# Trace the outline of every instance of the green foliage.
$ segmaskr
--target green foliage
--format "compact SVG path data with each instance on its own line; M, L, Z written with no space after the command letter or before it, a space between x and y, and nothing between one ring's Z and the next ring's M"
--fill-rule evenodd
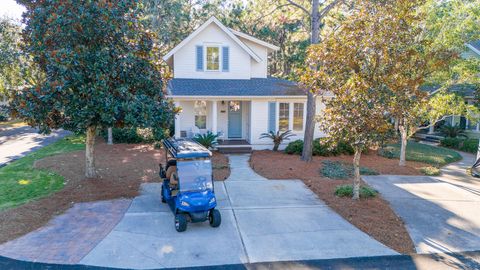
M464 138L468 137L465 132L465 130L458 125L450 126L452 125L445 125L441 127L441 133L447 137L447 138L451 138L464 137Z
M327 139L324 138L320 139L315 139L313 143L313 156L327 156L348 155L352 155L354 151L352 147L347 143L341 141L336 144L331 144ZM286 154L296 154L301 155L303 148L303 140L296 140L296 141L289 143L285 150Z
M47 132L53 128L61 128L83 133L88 127L151 127L155 130L162 130L172 125L173 113L173 104L166 99L163 92L159 56L156 52L151 32L147 31L141 21L137 1L129 0L111 1L93 1L54 0L31 2L27 7L24 35L27 44L26 49L40 68L48 74L44 81L17 94L12 103L12 113L25 120L31 125L39 127L42 132Z
M440 145L446 147L450 148L459 149L460 146L463 142L463 140L459 138L446 137L440 141Z
M207 148L211 148L218 143L217 142L218 135L213 133L209 131L207 133L203 134L197 134L194 139L197 142Z
M353 195L353 186L351 185L340 185L335 188L335 195L339 197L352 197ZM378 192L374 189L370 187L366 186L361 186L360 189L360 198L372 198L377 196Z
M83 136L69 136L42 148L20 159L15 161L0 169L0 177L1 181L0 190L0 210L20 205L25 203L48 195L63 188L64 184L64 180L62 176L47 170L34 168L34 162L42 158L67 152L81 150L85 148Z
M441 140L440 143L442 146L455 149L466 152L473 153L477 153L479 140L477 139L470 139L454 138L450 138L448 137Z
M5 107L0 105L0 122L4 121L8 121L8 111Z
M326 161L322 161L322 167L320 170L321 175L328 178L333 179L348 179L354 176L354 169L353 165L345 162L325 160ZM360 175L378 175L378 172L372 169L365 167L360 167Z
M449 163L455 162L461 160L462 158L460 154L452 150L433 146L412 141L409 141L407 146L406 155L406 160L412 161L416 161L425 163L433 165L438 167L443 166ZM400 152L400 144L390 144L385 147L383 151L379 151L379 154L385 157L390 158L399 158ZM391 156L383 155L386 153L391 153Z
M294 154L301 155L301 154L303 150L303 140L296 140L294 141L289 143L285 149L285 153L290 154Z
M420 172L424 174L424 175L431 176L439 176L441 173L439 168L431 166L427 166L429 167L424 167L420 168Z
M477 153L479 141L478 139L467 139L463 141L463 145L461 146L459 150L471 153Z
M112 137L114 143L152 143L155 139L150 129L146 128L147 129L141 129L132 127L134 128L112 128ZM101 135L106 141L108 137L107 128L101 131Z
M287 130L287 131L280 133L280 131L275 132L271 131L267 133L262 133L260 137L260 139L267 138L272 140L274 144L273 151L277 151L281 143L285 140L289 140L290 137L294 136L294 134L292 134L290 130Z

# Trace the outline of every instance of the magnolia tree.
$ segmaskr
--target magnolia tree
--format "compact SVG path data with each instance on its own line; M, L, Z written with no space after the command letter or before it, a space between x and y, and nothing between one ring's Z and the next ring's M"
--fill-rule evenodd
M165 99L162 89L161 72L157 65L153 48L152 36L144 27L139 19L137 0L100 1L50 0L52 1L27 1L26 25L23 33L27 43L26 50L47 76L43 82L17 93L11 107L13 114L24 119L32 126L39 127L42 132L48 132L52 129L61 128L77 132L86 133L86 167L85 176L91 178L96 176L94 153L95 136L98 128L116 127L151 127L155 130L161 130L169 127L173 118L173 105Z
M382 5L376 2L364 1L357 1L351 14L334 35L326 38L321 44L310 47L308 54L308 66L300 79L306 87L329 89L331 97L324 97L325 108L319 120L320 129L327 134L329 140L333 142L345 141L353 147L354 151L353 163L354 167L353 198L358 200L360 185L360 162L362 150L379 142L392 129L387 112L389 92L379 79L383 68L382 63L384 39L376 34L383 26Z

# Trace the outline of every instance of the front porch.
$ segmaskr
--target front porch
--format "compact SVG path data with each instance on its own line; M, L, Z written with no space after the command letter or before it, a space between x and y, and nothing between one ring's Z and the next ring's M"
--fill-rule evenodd
M250 144L250 118L251 114L250 109L251 101L247 100L183 100L176 102L176 106L180 107L181 111L175 120L175 137L183 137L192 138L200 134L205 134L209 132L218 135L218 140L222 146L231 146Z

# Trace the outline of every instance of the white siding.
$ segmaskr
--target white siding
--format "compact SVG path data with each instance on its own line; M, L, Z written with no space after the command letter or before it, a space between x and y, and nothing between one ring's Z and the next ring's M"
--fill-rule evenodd
M174 78L216 79L251 79L251 72L250 55L243 49L232 39L215 24L211 24L174 54ZM220 66L220 71L196 71L196 46L201 45L205 46L209 44L221 46L228 46L230 51L229 72L222 72ZM204 59L206 58L205 51L204 53ZM222 58L220 57L220 63Z
M268 53L267 48L256 43L255 43L243 38L239 39L246 44L254 53L262 59L262 61L261 62L257 62L253 59L251 59L251 77L254 78L266 78L267 76L268 57Z
M267 132L268 126L268 102L277 102L277 123L276 125L278 130L278 102L289 102L287 103L302 102L305 104L304 118L306 117L306 99L277 99L257 98L250 101L246 100L242 101L242 137L250 142L255 150L268 149L272 149L273 143L268 139L259 139L262 133ZM186 131L187 135L191 135L191 131L194 124L194 101L176 101L176 104L182 108L182 112L177 117L175 133L178 137L181 131ZM228 100L225 100L223 105L220 99L217 104L217 130L225 133L224 139L228 139ZM211 101L207 101L207 130L211 130L212 124ZM299 139L303 139L304 132L296 132L295 135L281 145L280 149L284 149L289 142ZM321 111L324 107L319 98L317 101L317 115L321 115ZM316 138L326 136L318 130L318 125L316 125L314 136ZM291 114L292 115L293 106L290 106Z

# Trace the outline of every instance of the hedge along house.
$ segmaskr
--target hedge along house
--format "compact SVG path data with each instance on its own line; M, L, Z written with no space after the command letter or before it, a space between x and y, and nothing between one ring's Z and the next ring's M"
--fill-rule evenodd
M273 144L271 140L259 138L261 134L270 131L283 131L290 130L296 135L289 140L303 139L306 116L306 93L296 83L281 79L268 77L268 55L280 48L251 36L226 27L213 16L172 50L163 58L173 70L173 76L168 85L168 95L182 111L175 118L175 137L192 137L209 131L219 135L220 148L224 148L270 149ZM324 107L317 100L317 114ZM320 131L316 128L315 137L322 137ZM286 147L287 141L281 147Z

